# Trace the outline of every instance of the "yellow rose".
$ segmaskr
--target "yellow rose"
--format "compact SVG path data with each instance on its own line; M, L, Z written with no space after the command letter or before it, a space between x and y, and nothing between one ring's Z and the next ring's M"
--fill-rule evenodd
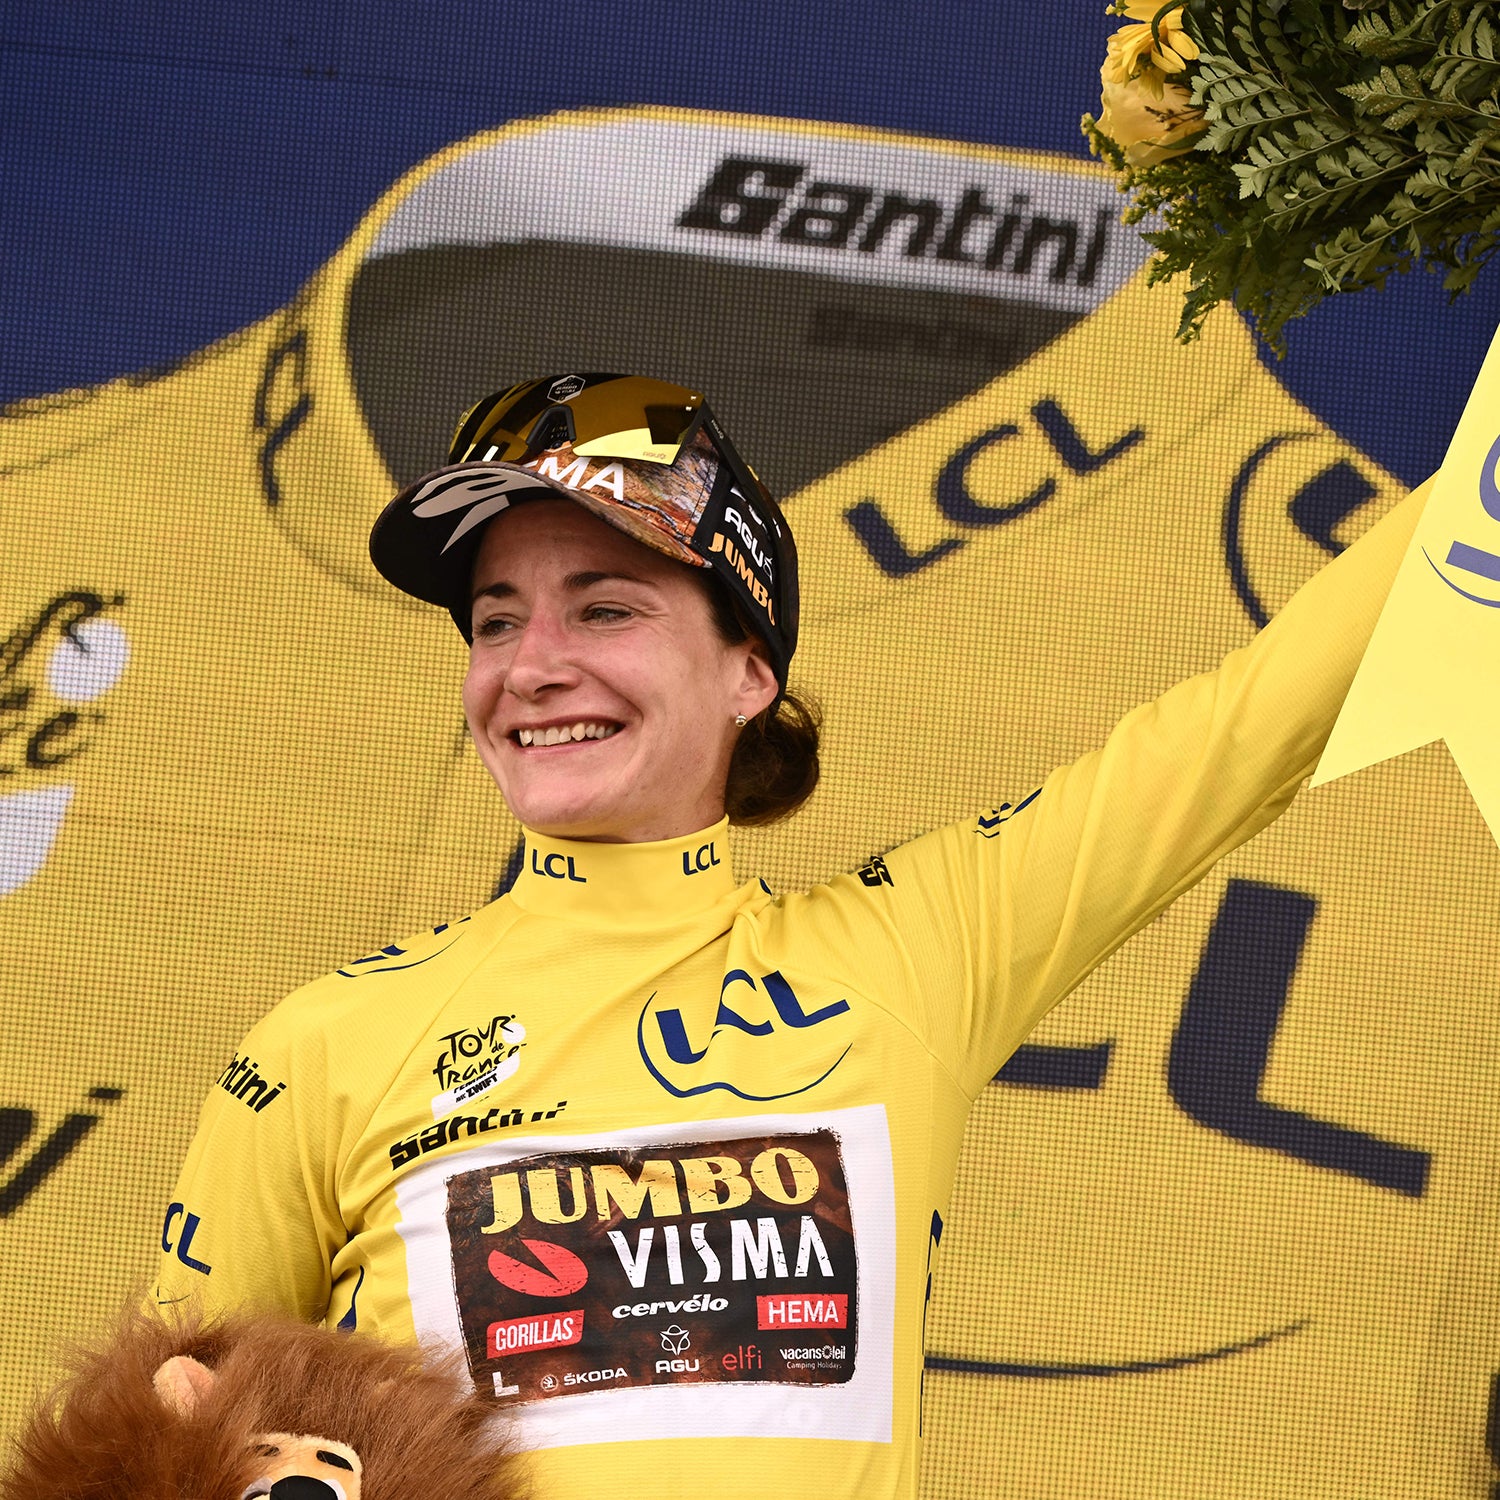
M1098 128L1124 150L1127 161L1133 166L1151 166L1190 149L1204 122L1203 112L1192 105L1189 90L1177 83L1158 81L1158 91L1153 91L1144 77L1116 81L1107 75L1108 62L1101 70L1101 111L1097 121Z

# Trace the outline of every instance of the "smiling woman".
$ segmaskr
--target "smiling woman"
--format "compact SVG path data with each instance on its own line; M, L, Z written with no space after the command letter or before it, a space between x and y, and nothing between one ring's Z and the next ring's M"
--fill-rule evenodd
M709 1476L724 1500L783 1492L909 1500L918 1493L922 1351L931 1278L969 1106L1038 1020L1134 931L1283 809L1318 757L1416 519L1416 501L1394 511L1287 604L1252 644L1121 721L1102 749L1054 772L1039 789L909 842L810 892L777 897L759 880L736 885L727 856L727 823L786 816L816 785L817 717L787 688L798 623L797 554L786 519L695 391L635 377L586 374L532 380L484 400L461 423L447 463L403 490L375 524L370 554L391 583L447 610L470 646L463 701L475 748L525 831L527 855L511 891L471 916L385 948L292 995L254 1030L243 1054L274 1090L251 1108L227 1086L211 1093L169 1217L157 1296L223 1306L268 1302L308 1318L461 1351L475 1385L528 1449L538 1496L696 1497Z
M797 636L798 591L795 543L776 501L738 456L697 391L636 377L582 375L523 383L480 402L459 425L446 467L415 481L386 509L371 537L374 564L399 588L446 607L473 648L463 701L478 752L517 818L535 833L634 842L680 836L720 821L766 823L794 812L817 785L817 712L788 689L786 674Z
M778 688L763 646L751 636L729 645L716 629L707 589L683 566L653 552L578 507L560 499L516 505L489 524L474 568L473 649L464 690L465 712L476 747L513 813L529 829L559 837L637 842L680 837L723 818L730 760L739 728L769 708Z

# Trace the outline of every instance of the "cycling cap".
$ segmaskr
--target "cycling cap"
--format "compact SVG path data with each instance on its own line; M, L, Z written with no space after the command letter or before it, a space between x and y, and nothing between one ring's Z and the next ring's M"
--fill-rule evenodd
M592 373L545 377L515 385L483 399L464 416L454 436L446 464L408 485L383 511L370 534L370 553L376 569L395 586L416 598L446 607L466 640L471 642L472 568L486 523L516 501L548 495L564 495L637 541L689 566L711 569L739 605L746 621L764 641L783 689L798 630L797 559L792 533L776 501L732 446L698 391L639 376Z

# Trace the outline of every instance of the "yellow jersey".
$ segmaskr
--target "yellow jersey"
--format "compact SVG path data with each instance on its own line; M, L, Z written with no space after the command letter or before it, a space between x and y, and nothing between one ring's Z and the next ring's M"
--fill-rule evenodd
M541 1494L667 1498L699 1493L707 1475L726 1498L789 1490L906 1500L918 1492L925 1315L966 1118L974 1099L1044 1013L1176 895L1283 809L1316 760L1415 522L1415 496L1308 584L1251 645L1126 717L1104 745L1026 795L892 849L856 872L784 897L732 877L726 823L677 841L624 845L560 841L528 832L514 886L470 917L380 949L297 991L253 1030L218 1078L164 1224L157 1298L214 1306L269 1305L329 1323L462 1350L477 1387L515 1422Z

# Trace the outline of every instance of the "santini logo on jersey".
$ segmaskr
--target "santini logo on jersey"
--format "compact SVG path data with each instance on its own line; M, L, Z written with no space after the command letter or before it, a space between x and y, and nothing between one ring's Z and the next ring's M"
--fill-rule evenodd
M677 220L679 229L710 231L747 239L769 235L780 243L810 245L872 257L881 252L908 260L970 264L1015 286L1032 277L1087 288L1093 285L1106 258L1118 210L1110 206L1094 207L1090 219L1036 212L1028 192L1014 191L1002 202L991 197L994 190L970 183L953 199L920 196L869 183L820 179L805 162L727 156Z
M258 1073L259 1064L252 1059L235 1055L216 1080L219 1087L257 1112L263 1111L282 1094L286 1086L282 1081L273 1085Z
M649 997L638 1021L638 1047L643 1063L657 1083L674 1096L684 1098L719 1090L756 1102L788 1097L816 1086L837 1067L851 1046L850 1002L841 996L816 1005L805 1001L778 970L756 978L738 968L725 975L716 1004L665 1005L655 992Z
M563 1100L552 1109L527 1111L518 1107L505 1111L494 1107L483 1115L456 1114L440 1120L433 1125L410 1135L389 1147L389 1154L393 1170L445 1146L486 1132L509 1129L554 1118L565 1110L567 1101Z

